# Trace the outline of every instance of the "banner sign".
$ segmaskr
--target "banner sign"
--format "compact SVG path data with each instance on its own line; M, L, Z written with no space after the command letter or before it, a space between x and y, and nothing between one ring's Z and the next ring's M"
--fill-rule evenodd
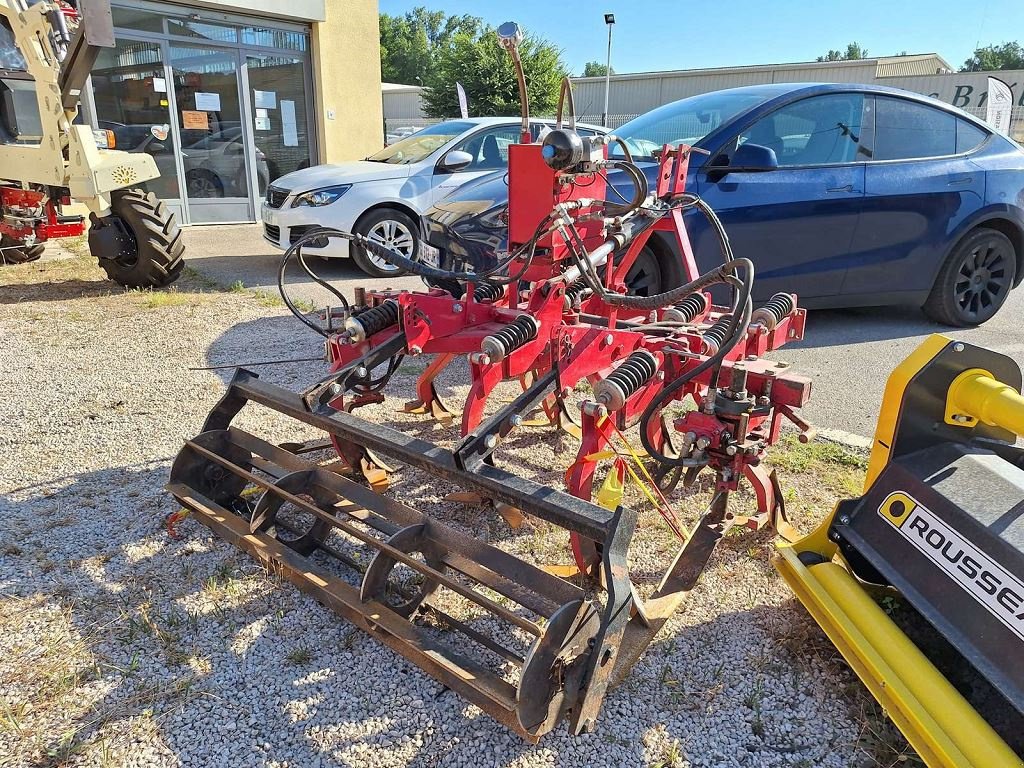
M987 81L987 88L988 92L986 122L993 128L1004 135L1009 135L1010 121L1014 102L1012 90L1008 84L999 78L988 76Z

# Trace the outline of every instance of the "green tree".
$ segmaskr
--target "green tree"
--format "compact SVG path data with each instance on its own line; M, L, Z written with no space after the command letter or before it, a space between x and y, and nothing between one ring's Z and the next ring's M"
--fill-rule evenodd
M607 65L596 61L590 61L585 64L582 75L584 77L604 77L608 70ZM611 75L615 74L614 68L611 68Z
M816 57L818 62L833 61L858 60L867 58L868 54L868 50L863 48L856 42L852 42L848 44L845 52L837 50L829 50L825 55Z
M471 15L449 16L442 11L430 11L423 7L417 7L403 15L381 14L379 20L382 75L382 81L415 85L424 82L432 68L438 51L448 46L455 35L479 31L482 20Z
M1002 70L1011 69L1024 69L1024 49L1019 42L1008 42L1001 45L991 45L976 49L972 57L966 60L960 70L961 72Z
M475 34L463 32L454 35L449 45L436 51L436 59L427 79L423 100L425 113L436 118L453 117L459 115L456 82L461 83L465 89L471 114L475 116L517 115L520 110L517 79L511 58L500 46L493 27L484 26ZM526 77L530 106L532 114L550 114L555 110L561 81L568 73L558 48L539 37L527 35L519 47Z

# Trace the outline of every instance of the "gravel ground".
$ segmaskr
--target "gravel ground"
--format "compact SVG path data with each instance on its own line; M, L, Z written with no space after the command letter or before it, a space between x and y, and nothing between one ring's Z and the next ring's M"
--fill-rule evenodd
M277 580L191 519L182 524L180 540L168 537L162 520L178 507L163 490L171 460L223 391L226 372L190 371L190 366L317 354L318 340L265 297L215 291L194 281L171 295L113 291L84 260L74 260L6 268L0 274L0 369L8 396L0 400L0 662L0 766L73 765L204 766L483 766L869 766L894 764L906 747L866 698L855 679L772 570L765 535L729 536L688 604L641 660L625 685L608 695L596 732L574 739L561 726L536 746L526 744L429 677L287 584ZM440 501L444 490L403 471L393 493L513 552L566 561L569 556L561 532L510 530L489 511L453 507ZM807 528L856 483L856 470L823 481L806 476L807 460L782 462L798 524ZM554 483L576 445L544 429L510 441L505 464ZM446 441L455 435L395 411L402 395L361 414ZM634 547L634 568L652 571L670 543L648 509L647 543ZM311 437L281 418L254 413L241 425L271 439ZM297 388L321 372L317 363L263 369L265 377ZM408 392L422 360L394 383ZM441 384L454 404L461 392L452 377Z

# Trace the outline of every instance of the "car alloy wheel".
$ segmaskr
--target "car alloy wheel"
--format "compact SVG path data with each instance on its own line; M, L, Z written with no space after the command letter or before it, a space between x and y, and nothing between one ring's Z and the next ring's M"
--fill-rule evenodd
M412 233L402 222L392 219L384 219L371 227L367 234L368 239L394 249L406 257L412 259L415 248L415 239ZM399 268L374 253L367 253L367 258L375 267L385 272L399 272Z
M657 255L649 247L644 247L638 255L635 261L628 271L625 280L626 286L629 294L639 296L652 296L662 292L663 278L661 266Z
M965 255L961 262L954 285L954 299L966 320L977 322L989 318L992 307L1000 305L1010 287L1009 283L1012 273L1008 268L1013 255L1005 246L1005 242L988 238Z

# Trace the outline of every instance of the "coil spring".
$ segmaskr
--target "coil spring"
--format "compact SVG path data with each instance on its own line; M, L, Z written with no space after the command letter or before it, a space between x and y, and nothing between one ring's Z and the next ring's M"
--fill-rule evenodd
M774 329L782 319L790 315L796 307L794 298L791 294L781 293L776 293L761 307L754 311L751 317L751 324L763 324L769 331Z
M709 303L707 295L701 292L691 294L681 301L666 309L663 316L665 320L684 323L690 323L697 317L703 315L709 307Z
M590 288L586 284L582 277L567 287L564 294L565 306L567 309L576 306L579 302L583 298L591 292Z
M718 319L714 324L703 333L704 349L704 354L709 355L715 354L727 337L728 327L732 320L732 315L727 314Z
M610 410L617 410L623 407L627 399L636 392L652 378L658 369L658 362L652 353L646 350L635 351L617 368L594 386L595 397Z
M493 302L503 297L505 289L505 287L485 282L478 285L475 289L473 295L474 302Z
M362 342L367 338L397 323L399 318L399 304L393 299L389 299L380 304L361 312L356 316L348 318L345 323L345 329L349 336L357 342Z
M513 351L521 347L536 337L539 331L539 322L530 315L521 315L514 321L495 333L484 338L481 343L481 351L488 355L492 361L501 360Z

